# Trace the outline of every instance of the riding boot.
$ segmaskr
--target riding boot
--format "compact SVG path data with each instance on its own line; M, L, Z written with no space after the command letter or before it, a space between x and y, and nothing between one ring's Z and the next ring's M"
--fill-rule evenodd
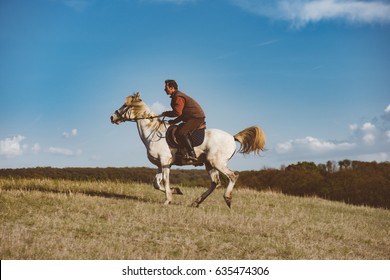
M194 150L192 146L192 144L189 135L185 135L181 138L183 139L183 143L185 146L186 152L187 150L187 156L186 154L185 158L191 160L196 161L198 160Z

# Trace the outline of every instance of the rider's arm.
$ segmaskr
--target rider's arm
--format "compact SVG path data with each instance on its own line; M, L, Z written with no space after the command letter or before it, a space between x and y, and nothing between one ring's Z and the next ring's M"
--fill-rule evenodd
M179 117L182 115L185 103L185 99L181 97L177 97L176 100L175 104L173 104L172 109L174 110L170 111L167 111L162 113L163 116L172 117Z

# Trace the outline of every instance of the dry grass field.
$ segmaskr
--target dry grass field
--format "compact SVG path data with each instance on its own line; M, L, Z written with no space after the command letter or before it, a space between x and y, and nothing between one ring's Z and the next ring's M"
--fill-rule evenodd
M205 188L182 188L184 196L175 196L173 205L164 206L164 194L145 184L110 182L84 182L44 179L0 179L0 259L197 259L376 259L390 259L390 210L354 206L315 198L299 198L272 192L261 192L245 189L235 189L231 210L227 207L222 197L224 190L218 189L197 209L188 206Z

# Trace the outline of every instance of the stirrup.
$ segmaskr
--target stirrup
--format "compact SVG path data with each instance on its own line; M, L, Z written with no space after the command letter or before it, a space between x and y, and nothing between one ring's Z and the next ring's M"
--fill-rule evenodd
M190 160L195 162L198 161L198 158L188 155L183 158L186 160Z
M195 161L198 161L198 159L195 154L194 152L189 152L191 153L187 153L184 155L184 159Z

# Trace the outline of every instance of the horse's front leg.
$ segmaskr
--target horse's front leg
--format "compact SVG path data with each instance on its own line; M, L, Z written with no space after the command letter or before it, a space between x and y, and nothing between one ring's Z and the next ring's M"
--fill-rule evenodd
M172 190L170 189L169 178L170 172L170 168L168 167L162 167L162 182L165 189L166 196L166 200L164 204L167 205L171 203L172 201Z
M163 169L159 168L157 173L156 173L155 177L153 181L153 185L156 190L161 190L159 191L165 192L165 189L163 185L162 184L163 177L162 170Z
M159 168L158 172L157 172L153 181L153 185L156 190L159 190L165 193L165 187L163 184L163 177L162 170ZM183 193L179 187L173 187L175 188L171 188L172 194L181 195L183 195Z

